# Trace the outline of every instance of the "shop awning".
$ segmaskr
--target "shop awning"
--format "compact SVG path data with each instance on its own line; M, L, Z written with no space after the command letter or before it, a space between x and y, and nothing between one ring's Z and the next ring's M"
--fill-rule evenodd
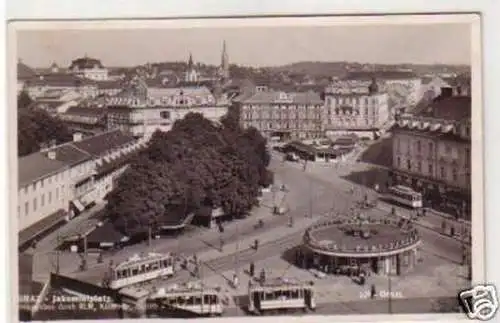
M22 246L52 228L56 225L66 220L66 213L62 208L54 213L48 216L28 227L20 231L18 235L19 241L19 246Z
M77 208L79 212L83 212L85 209L85 207L81 201L77 199L76 199L72 201L73 205Z

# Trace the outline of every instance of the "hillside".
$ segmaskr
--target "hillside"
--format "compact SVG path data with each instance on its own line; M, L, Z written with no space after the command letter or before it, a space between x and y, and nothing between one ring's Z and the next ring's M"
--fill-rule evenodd
M313 76L335 76L340 77L344 76L347 72L355 70L385 70L408 69L414 71L416 74L421 75L432 73L447 73L454 72L459 74L470 73L470 66L464 65L448 65L440 64L432 65L410 64L397 64L393 65L373 64L364 64L353 62L299 62L277 67L269 67L270 70L278 72L286 72L294 74L307 74Z

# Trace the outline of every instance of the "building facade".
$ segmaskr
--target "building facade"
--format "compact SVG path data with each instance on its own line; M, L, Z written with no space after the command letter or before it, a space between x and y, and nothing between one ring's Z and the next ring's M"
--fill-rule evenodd
M421 94L421 86L422 82L421 78L411 71L397 70L389 70L387 71L358 71L349 73L346 78L348 80L369 81L375 78L379 81L380 90L388 93L390 101L390 108L394 110L401 108L405 108L414 106L419 102Z
M353 133L363 137L367 137L372 138L379 135L384 130L391 118L389 109L387 93L380 91L379 87L374 79L370 83L353 81L341 81L335 82L325 89L325 109L324 128L327 135L339 135Z
M108 129L119 129L127 132L131 134L135 137L144 137L149 138L156 130L165 131L169 131L176 120L182 119L187 114L192 112L202 114L206 118L213 121L218 121L222 116L226 114L229 106L229 101L224 97L218 97L213 94L205 87L190 87L188 88L147 88L145 93L126 93L120 96L116 96L109 99L107 105L108 114L107 118L108 122Z
M73 141L19 158L18 178L17 217L20 246L28 243L59 223L69 220L83 211L89 206L100 201L113 188L113 184L117 177L123 172L132 153L141 147L144 143L118 131L111 131L83 139L82 134L75 133Z
M416 115L404 115L399 117L393 129L393 163L392 180L394 184L400 184L412 187L423 194L425 201L433 206L450 212L460 217L470 217L471 189L471 97L457 96L452 96L450 92L443 92L446 96L442 96L430 105L427 109Z
M257 129L265 136L269 138L274 137L278 137L282 140L304 139L319 138L323 137L323 121L324 103L319 94L313 92L293 93L289 93L274 91L258 91L251 96L238 102L234 108L239 111L240 120L242 127L253 127Z
M85 56L86 57L76 59L72 61L69 67L69 71L75 75L89 79L97 81L102 81L108 79L108 69L104 67L100 61L96 59Z

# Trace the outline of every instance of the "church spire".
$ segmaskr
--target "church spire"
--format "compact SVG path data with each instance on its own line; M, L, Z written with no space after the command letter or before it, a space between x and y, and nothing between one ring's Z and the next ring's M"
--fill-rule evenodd
M221 74L223 75L221 75L224 79L228 79L229 77L229 60L226 47L226 41L224 40L223 42L221 58L221 64L220 68L222 73Z
M192 69L194 65L193 60L192 53L190 52L189 56L188 65L188 69Z

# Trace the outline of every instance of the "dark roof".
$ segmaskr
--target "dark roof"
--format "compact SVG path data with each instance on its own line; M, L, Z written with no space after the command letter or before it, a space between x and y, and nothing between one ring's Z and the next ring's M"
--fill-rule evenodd
M28 84L32 86L36 85L45 86L43 85L51 86L74 87L86 85L95 85L95 81L89 80L90 79L81 78L71 74L61 73L54 73L52 74L43 75L32 78L28 80Z
M105 81L96 81L96 84L99 89L121 89L123 86L121 81L119 80L109 80Z
M311 91L307 92L286 93L286 98L282 100L280 97L284 92L272 91L264 91L262 92L258 92L249 98L242 101L243 102L249 104L268 103L279 102L279 103L283 102L288 101L293 104L323 104L323 99L322 101L319 94Z
M113 131L102 133L95 136L84 139L78 142L69 142L43 152L38 152L19 158L18 179L20 187L44 177L61 171L64 169L91 159L94 156L100 156L109 150L117 148L131 142L135 141L134 137L126 135L119 130L113 130ZM56 155L55 160L48 159L48 151L55 151Z
M30 79L36 76L36 73L32 68L25 64L21 62L18 62L17 65L17 79L20 80L25 80Z
M19 186L21 187L32 182L33 181L48 175L56 173L67 167L67 164L62 161L49 159L46 155L38 152L19 158L18 163L18 178Z
M409 79L418 78L416 74L412 72L408 71L356 71L354 72L349 72L345 78L352 80L370 80L374 78L377 79L388 80Z
M472 117L471 116L471 97L465 96L454 96L443 98L439 97L434 100L427 108L423 109L419 114L419 116L436 118L439 119L454 120L456 121Z
M80 70L85 69L91 69L95 67L96 66L99 68L103 68L102 62L96 59L87 57L82 57L84 58L79 58L72 61L70 66L69 69L73 69L76 68Z
M134 137L125 134L119 130L114 130L112 131L103 133L83 140L78 142L74 142L73 145L79 149L89 153L90 154L96 156L101 156L108 151L115 149L128 143L131 143L135 141Z
M106 222L101 226L99 226L92 231L92 232L87 235L87 243L99 243L101 242L116 243L120 242L121 239L125 237L125 235L115 229L114 225L110 222Z
M31 240L35 238L40 234L50 229L56 225L56 224L60 223L65 220L66 210L60 209L52 214L22 230L18 233L19 241L19 247L27 243Z
M78 106L74 106L76 107L71 107L67 109L65 113L62 114L65 115L86 116L91 117L103 117L106 113L106 109L100 108L86 107Z

